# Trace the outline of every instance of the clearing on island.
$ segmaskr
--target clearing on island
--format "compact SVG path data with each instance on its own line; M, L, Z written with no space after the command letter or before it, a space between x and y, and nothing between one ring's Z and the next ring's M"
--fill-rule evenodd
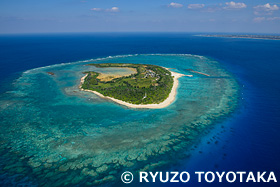
M87 75L82 78L81 83L81 89L86 91L90 91L102 97L106 97L114 101L127 106L131 107L142 108L160 108L164 107L168 105L174 100L176 92L176 88L178 84L177 79L183 74L172 72L165 68L158 66L154 65L142 64L133 64L111 63L106 63L102 64L88 64L100 68L108 68L112 67L123 68L129 69L127 73L120 74L110 73L100 73L92 71L84 72Z

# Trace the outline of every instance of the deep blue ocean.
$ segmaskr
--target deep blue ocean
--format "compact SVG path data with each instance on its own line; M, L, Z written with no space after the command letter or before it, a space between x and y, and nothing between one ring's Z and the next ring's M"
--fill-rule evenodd
M79 34L52 34L0 35L0 93L4 93L12 88L12 84L24 71L35 68L57 64L118 55L137 54L187 54L200 55L216 61L236 78L240 87L240 105L231 116L219 124L201 139L198 144L194 146L191 156L179 165L174 166L169 170L185 170L190 172L199 171L274 171L279 182L280 180L280 140L279 136L280 128L280 41L271 40L225 38L196 37L196 33L103 33L83 33ZM186 184L176 184L180 186L247 186L269 186L278 184L234 183L216 183L209 184L192 181ZM158 185L167 186L172 184L156 184Z

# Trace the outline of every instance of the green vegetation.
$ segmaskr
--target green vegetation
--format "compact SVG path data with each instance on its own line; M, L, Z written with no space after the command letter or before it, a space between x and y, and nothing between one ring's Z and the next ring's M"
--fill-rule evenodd
M154 65L134 64L120 64L106 63L104 64L88 64L99 68L118 67L122 67L135 68L137 71L137 73L126 76L115 78L109 81L101 81L98 77L101 73L93 72L83 72L88 74L85 79L83 84L81 88L96 91L106 96L112 97L120 100L134 104L149 104L160 103L166 99L171 91L173 84L173 79L171 75L171 72L159 66Z

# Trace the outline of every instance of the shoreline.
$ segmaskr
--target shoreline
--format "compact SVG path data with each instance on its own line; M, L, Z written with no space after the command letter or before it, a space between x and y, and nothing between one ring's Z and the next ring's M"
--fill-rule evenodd
M81 78L79 89L83 91L91 92L97 95L102 98L107 99L109 99L119 104L126 106L130 108L140 108L157 109L164 108L168 106L175 101L177 92L177 88L179 84L179 83L178 79L183 76L187 76L192 77L192 75L186 75L170 71L167 67L166 69L168 69L171 73L172 78L173 76L173 85L168 97L162 102L157 104L134 104L130 103L120 100L107 96L105 96L102 94L96 91L84 89L82 88L81 87L83 83L85 78L86 78L87 74Z

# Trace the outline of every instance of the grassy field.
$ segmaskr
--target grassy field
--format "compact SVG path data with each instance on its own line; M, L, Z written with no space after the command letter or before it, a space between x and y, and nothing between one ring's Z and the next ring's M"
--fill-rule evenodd
M173 84L173 79L171 75L171 72L159 66L154 65L138 64L126 64L107 63L103 64L88 64L100 68L116 67L120 67L135 68L138 72L127 76L115 78L109 81L102 81L97 77L101 74L97 72L83 72L87 74L87 75L82 86L83 89L86 89L96 91L106 96L112 97L120 100L134 104L147 104L160 103L166 99L171 91Z

